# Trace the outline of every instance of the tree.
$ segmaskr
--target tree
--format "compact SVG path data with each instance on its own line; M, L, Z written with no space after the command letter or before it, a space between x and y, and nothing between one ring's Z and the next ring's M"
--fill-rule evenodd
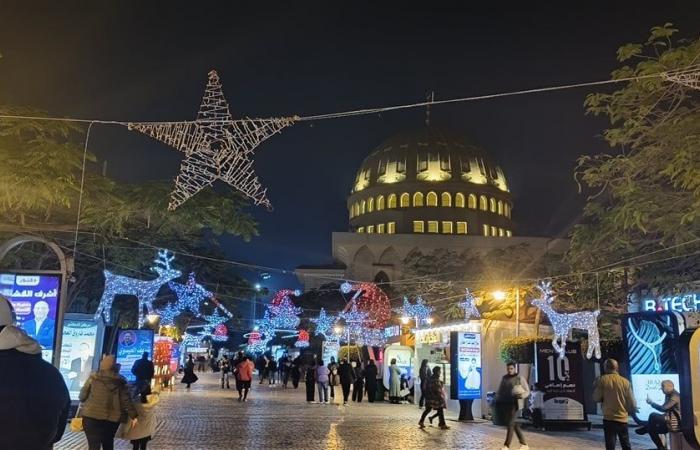
M623 277L616 295L619 306L626 303L628 276L634 290L646 287L669 291L680 288L683 283L697 280L700 272L696 256L700 246L697 241L700 232L700 91L656 75L697 65L700 52L700 40L676 40L677 30L669 23L652 29L649 39L644 44L628 44L619 48L617 55L622 66L612 73L612 79L642 77L626 83L613 93L595 93L587 96L585 104L588 114L607 117L611 126L602 133L611 150L607 153L579 157L575 175L582 188L588 195L584 211L584 222L574 228L569 260L577 270L589 270L606 265L619 266L633 265ZM614 263L626 260L630 262L622 264ZM640 257L653 252L649 257Z

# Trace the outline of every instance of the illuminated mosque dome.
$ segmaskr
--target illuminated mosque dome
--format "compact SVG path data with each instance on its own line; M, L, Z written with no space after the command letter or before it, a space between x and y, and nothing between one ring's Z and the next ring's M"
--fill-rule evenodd
M513 204L507 181L501 168L479 147L449 132L429 127L397 134L383 142L364 160L358 170L347 204L350 220L350 230L359 233L409 234L414 233L452 234L504 237L512 237L514 226L511 217Z

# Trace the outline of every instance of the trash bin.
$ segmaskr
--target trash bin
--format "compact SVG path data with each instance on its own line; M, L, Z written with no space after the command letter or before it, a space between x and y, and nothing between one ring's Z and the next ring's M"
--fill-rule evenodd
M491 420L494 425L505 425L505 424L497 410L495 401L496 397L496 391L489 391L486 395L486 400L489 407L490 414L491 416Z

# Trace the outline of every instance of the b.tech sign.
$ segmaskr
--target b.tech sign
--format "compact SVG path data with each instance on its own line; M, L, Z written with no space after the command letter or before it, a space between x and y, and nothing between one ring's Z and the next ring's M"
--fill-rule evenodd
M664 297L659 299L644 299L641 301L642 311L656 311L693 312L700 312L700 294L695 293L668 297Z

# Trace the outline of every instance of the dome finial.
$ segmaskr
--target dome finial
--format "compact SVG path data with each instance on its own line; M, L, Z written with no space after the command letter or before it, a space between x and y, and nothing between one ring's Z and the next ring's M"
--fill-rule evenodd
M434 102L434 91L432 91L426 96L426 100L429 102L426 106L426 117L425 121L426 127L430 127L430 104Z

